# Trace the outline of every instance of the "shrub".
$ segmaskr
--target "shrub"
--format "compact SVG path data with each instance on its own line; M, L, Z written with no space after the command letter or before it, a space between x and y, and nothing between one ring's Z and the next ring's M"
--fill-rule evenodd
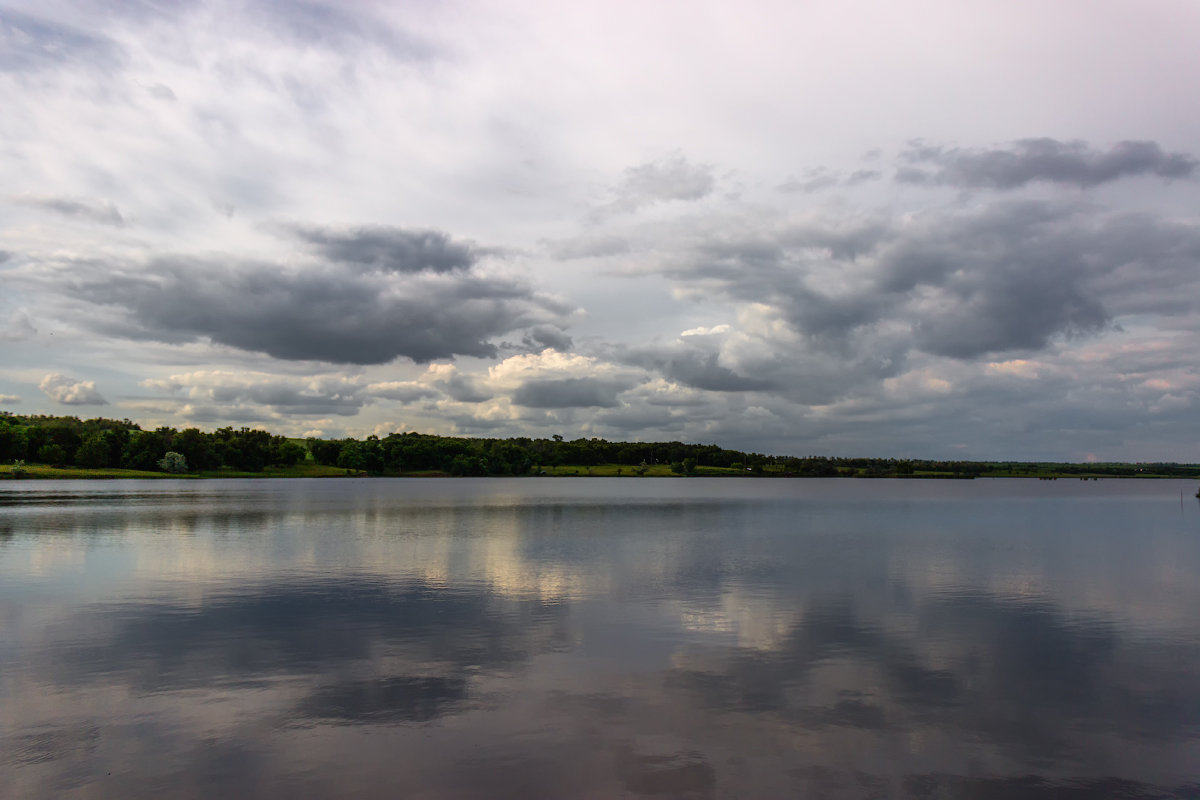
M187 472L187 465L185 457L180 453L172 451L168 451L163 458L158 461L158 467L164 472L178 474Z

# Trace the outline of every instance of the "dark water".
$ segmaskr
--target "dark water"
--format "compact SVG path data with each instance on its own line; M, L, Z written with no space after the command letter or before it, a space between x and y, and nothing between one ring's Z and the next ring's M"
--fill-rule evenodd
M1135 798L1200 797L1200 512L1191 482L595 479L0 483L0 796L7 798L711 798Z

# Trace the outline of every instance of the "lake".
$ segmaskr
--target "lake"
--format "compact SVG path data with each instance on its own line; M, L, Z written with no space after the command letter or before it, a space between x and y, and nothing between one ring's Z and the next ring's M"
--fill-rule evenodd
M1197 798L1200 792L1200 516L1195 481L1139 481L529 478L227 481L0 481L0 793L7 798L967 798Z

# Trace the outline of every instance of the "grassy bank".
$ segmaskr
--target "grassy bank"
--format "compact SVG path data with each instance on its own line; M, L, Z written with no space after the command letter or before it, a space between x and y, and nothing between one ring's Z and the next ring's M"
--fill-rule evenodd
M305 463L286 467L268 467L261 472L247 472L224 469L195 473L171 474L162 472L108 468L95 469L69 466L55 466L35 464L28 464L23 467L23 477L27 479L194 479L217 478L287 478L346 477L348 473L346 469ZM11 465L0 465L0 479L16 479Z
M537 467L538 473L556 477L639 477L638 471L644 468L629 465L611 464L603 464L591 466L572 465ZM740 469L709 467L696 467L693 476L723 476L740 477L752 474ZM646 466L643 477L682 477L672 471L667 463Z
M145 479L188 478L197 476L191 475L178 476L156 471L148 471L111 468L99 468L65 467L35 464L26 464L22 469L22 477L30 479L123 479L130 478ZM0 465L0 479L11 479L19 477L11 465Z
M91 468L27 464L23 467L23 477L27 479L209 479L232 478L327 478L366 477L367 473L333 466L319 465L310 460L293 466L270 466L260 472L240 471L229 468L182 474L112 468ZM668 464L657 464L644 467L615 464L539 466L529 475L553 477L685 477L672 471ZM1098 480L1102 478L1180 478L1180 475L1163 474L1148 470L1127 474L1115 474L1103 471L1062 470L1060 465L1045 464L1024 468L991 470L980 473L977 477L1059 479L1066 480ZM743 469L697 466L690 477L802 477L787 473L780 465L766 465L759 473ZM860 470L844 470L839 477L874 478L936 479L971 477L960 473L923 471L900 475ZM436 469L396 473L385 473L389 477L433 478L451 476ZM12 465L0 465L0 480L18 478Z

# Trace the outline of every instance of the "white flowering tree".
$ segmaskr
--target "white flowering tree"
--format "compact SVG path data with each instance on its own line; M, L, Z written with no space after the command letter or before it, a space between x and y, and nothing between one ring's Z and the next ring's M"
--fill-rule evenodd
M164 472L177 474L186 473L188 468L185 457L181 453L170 451L165 453L164 457L157 462L160 469Z

